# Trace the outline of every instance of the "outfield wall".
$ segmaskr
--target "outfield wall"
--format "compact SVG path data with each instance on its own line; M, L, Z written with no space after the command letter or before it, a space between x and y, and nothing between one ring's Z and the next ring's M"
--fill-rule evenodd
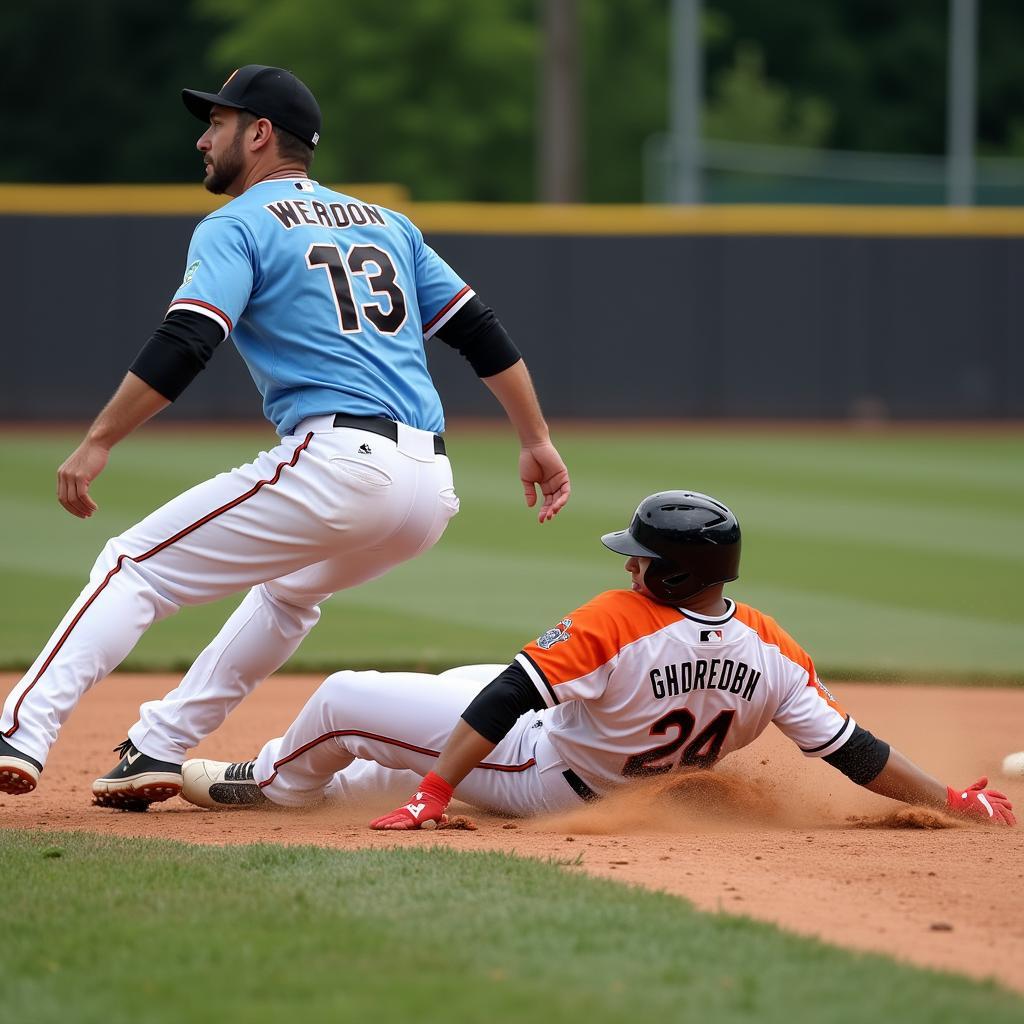
M999 419L1024 417L1024 211L786 207L521 207L407 203L387 192L369 199L399 205L423 227L430 241L497 311L526 355L550 417L713 417ZM0 268L8 325L0 419L90 418L164 312L181 276L191 228L217 201L190 186L183 188L0 188ZM252 418L259 410L254 388L233 348L226 345L167 416L190 418ZM431 365L450 416L498 414L497 406L457 355L440 343L429 345Z

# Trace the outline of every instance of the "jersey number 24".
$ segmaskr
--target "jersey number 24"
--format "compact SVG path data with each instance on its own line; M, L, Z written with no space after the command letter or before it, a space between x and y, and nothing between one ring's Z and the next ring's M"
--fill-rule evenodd
M661 717L650 728L650 736L665 736L670 728L675 728L679 731L669 742L628 758L623 766L622 774L627 777L645 777L665 773L676 767L708 768L716 761L735 715L735 710L723 710L691 740L696 721L691 711L686 708L678 708ZM653 764L674 754L686 744L678 761L661 764Z

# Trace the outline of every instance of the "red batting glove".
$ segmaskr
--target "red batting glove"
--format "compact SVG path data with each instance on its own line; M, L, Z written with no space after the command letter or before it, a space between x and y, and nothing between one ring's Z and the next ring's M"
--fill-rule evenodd
M371 821L369 828L379 830L397 830L430 829L447 822L446 809L452 797L453 789L445 780L434 772L430 772L421 782L417 791L410 802L386 815Z
M985 788L988 783L988 777L982 777L964 791L957 791L947 786L947 808L960 815L973 818L979 818L990 822L1012 826L1016 824L1011 802L1003 793Z

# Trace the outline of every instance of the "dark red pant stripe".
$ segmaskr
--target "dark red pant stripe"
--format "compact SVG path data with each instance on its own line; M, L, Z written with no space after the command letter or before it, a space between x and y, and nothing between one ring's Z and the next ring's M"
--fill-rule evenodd
M314 435L311 431L296 449L289 461L280 463L271 478L258 481L251 489L228 503L216 509L141 555L135 556L121 555L98 587L81 608L57 642L33 679L17 701L13 713L13 726L2 735L10 738L19 728L18 714L21 704L49 666L87 610L108 585L110 581L120 570L125 560L140 563L154 556L219 516L245 502L256 494L265 486L274 486L279 480L284 468L295 466L301 453L309 446Z
M400 747L418 753L434 757L439 756L440 751L415 745L405 741L360 730L335 730L322 735L275 762L273 775L268 779L258 784L261 788L270 784L276 779L279 769L302 755L321 743L334 738L349 736L357 736ZM523 772L536 764L535 758L531 758L519 765L505 765L488 762L480 762L476 767L488 770L510 773Z

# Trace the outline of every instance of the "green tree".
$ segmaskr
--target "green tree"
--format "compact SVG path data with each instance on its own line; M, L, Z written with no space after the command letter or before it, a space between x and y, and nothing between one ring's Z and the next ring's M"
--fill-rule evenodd
M289 66L315 89L324 109L325 128L314 171L325 182L396 181L421 199L532 200L535 195L541 0L261 0L181 0L172 6L148 0L35 0L6 6L0 25L0 121L6 144L0 155L0 179L11 181L199 181L201 168L194 146L199 126L179 106L181 86L215 88L231 69L247 62ZM769 4L759 0L704 0L705 132L710 138L859 150L940 153L945 149L948 0L820 0L814 3ZM645 140L668 129L669 0L581 1L585 195L591 201L635 202L641 194ZM1024 5L1018 0L986 0L979 4L978 151L1007 156L1024 153L1019 42L1024 36Z
M705 13L720 23L706 53L709 82L716 84L722 71L734 63L739 44L752 41L762 50L767 80L785 87L797 103L804 98L826 100L834 116L822 143L830 148L908 153L944 153L946 143L948 0L824 0L814 3L771 4L758 0L706 0ZM1018 115L1021 94L1020 41L1024 36L1024 6L1017 0L985 0L978 5L978 148L1009 155L1013 117ZM714 86L708 98L712 104L717 100Z
M833 118L830 106L818 97L795 95L765 77L763 53L754 43L742 42L736 48L735 63L718 75L711 98L705 105L702 133L709 138L766 144L789 145L813 148L822 144L828 136Z
M255 7L247 0L203 0L202 9L228 16L231 24L210 51L225 72L248 62L287 66L306 82L319 99L325 122L314 167L317 177L326 182L391 181L406 185L417 199L530 200L534 193L534 109L536 93L537 27L532 0L421 0L400 4L366 0L266 0Z
M0 90L5 98L0 110L0 130L6 142L0 153L0 180L43 183L50 182L154 182L202 180L202 162L194 148L199 126L180 105L180 88L208 81L204 50L221 23L213 13L198 14L188 2L172 5L123 0L35 0L31 3L5 5L0 25Z
M583 39L583 138L586 199L597 202L636 202L643 196L643 151L647 138L666 129L668 102L667 0L632 0L628 3L580 3Z

